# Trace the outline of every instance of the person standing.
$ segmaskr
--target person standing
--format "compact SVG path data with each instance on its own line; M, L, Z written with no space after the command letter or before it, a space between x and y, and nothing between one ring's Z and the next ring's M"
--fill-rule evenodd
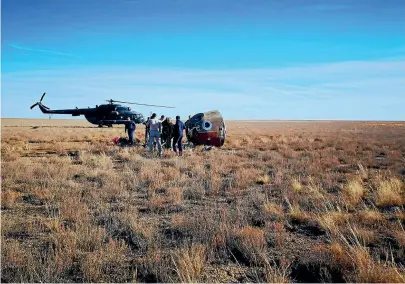
M173 125L168 116L162 123L162 144L164 144L166 149L169 149L171 146L171 142L173 129Z
M176 122L174 126L173 139L173 149L177 154L177 147L179 150L179 155L182 156L183 150L182 140L183 136L183 131L185 130L185 126L183 122L180 120L180 116L176 116Z
M160 134L162 130L162 126L160 121L156 117L156 113L153 113L149 120L148 120L147 124L149 127L149 148L150 152L153 152L153 144L155 140L156 142L156 143L158 147L159 154L160 156L163 154L160 137Z
M149 133L150 129L148 128L150 128L148 124L148 122L150 118L151 117L147 117L147 119L145 123L144 121L145 127L145 146L148 145L149 137Z
M128 116L127 121L129 122L125 123L125 132L128 132L129 144L132 145L134 144L134 133L136 129L136 125L134 121L129 117Z

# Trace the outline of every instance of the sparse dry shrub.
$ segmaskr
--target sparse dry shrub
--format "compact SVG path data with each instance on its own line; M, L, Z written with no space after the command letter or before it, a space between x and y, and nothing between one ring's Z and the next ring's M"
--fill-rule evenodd
M188 200L192 200L196 201L200 200L204 197L205 193L205 189L202 184L194 184L190 187L186 187L183 192L183 199Z
M202 279L203 270L206 262L206 247L201 244L193 244L188 247L178 249L174 254L173 262L174 262L176 272L181 282L189 282L187 283L196 282L200 282Z
M224 144L228 147L233 148L237 148L241 147L242 142L240 138L236 137L233 137L232 136L228 137L228 138L225 143L227 144Z
M89 209L86 203L81 202L79 197L78 197L70 192L63 195L63 199L59 201L59 205L60 217L63 220L70 222L78 223L82 223L89 222Z
M392 233L395 238L395 239L397 243L401 248L405 249L405 231L401 224L401 228L396 230ZM405 251L404 252L405 254Z
M309 177L307 186L305 187L304 191L310 195L312 197L316 199L321 199L323 200L326 194L325 190L317 183L315 181L312 177Z
M107 234L105 228L94 226L89 223L84 223L86 224L81 224L76 228L77 242L78 249L82 252L90 252L98 250L102 247L104 240Z
M268 229L269 229L270 240L276 248L282 248L282 247L284 244L287 237L287 233L285 228L282 222L273 222Z
M105 282L103 281L112 282L126 282L129 277L128 271L124 270L127 259L126 255L127 251L127 247L123 241L118 241L110 239L101 249L85 254L81 261L81 268L85 281L94 282Z
M115 173L105 173L97 178L101 179L100 180L102 185L100 190L101 192L100 196L108 202L117 202L128 197L128 193L127 189L131 187L129 183L136 184L138 179L134 176L132 180L126 180L125 177L119 175Z
M356 228L356 234L359 239L359 241L365 245L375 244L376 240L377 242L378 237L374 231L367 229L362 228L358 228L357 230Z
M263 172L260 169L252 167L246 168L248 167L241 167L236 170L235 178L236 184L237 187L241 189L245 189L249 186L254 184Z
M20 193L12 190L2 190L1 193L1 205L3 209L10 209L14 207L16 201L21 195Z
M405 221L405 211L401 210L397 210L394 214L395 218L396 218L401 221Z
M47 272L43 265L44 263L40 260L40 256L37 249L29 246L23 246L23 243L17 240L6 240L2 238L1 245L2 243L1 258L1 274L2 282L13 282L15 278L22 282L38 282L42 279L52 279L46 274Z
M279 219L282 217L283 213L283 207L280 205L273 202L266 202L263 207L263 209L264 213L269 215L274 219Z
M273 264L272 266L267 260L264 266L264 276L266 283L290 283L292 282L290 278L291 270L291 264L287 261L284 259L282 259L279 265Z
M166 167L162 167L161 169L162 175L163 173L162 177L164 182L172 182L180 180L180 171L176 168L171 167L171 168Z
M172 256L167 255L160 249L152 249L148 250L146 255L137 259L137 278L142 282L152 282L156 283L159 282L163 282L167 283L169 282L173 282L174 275L172 275L173 267L173 263Z
M350 220L351 216L349 213L338 211L328 211L323 214L319 216L318 221L321 225L324 228L330 232L331 234L335 234L338 227L346 223L346 222Z
M84 166L94 169L95 168L103 170L111 170L113 167L113 163L110 157L104 153L99 154L99 155L95 154L91 154L86 152L84 152L80 154L80 158L82 161Z
M347 270L351 268L352 266L352 261L347 253L346 248L343 246L338 242L334 241L330 246L330 249L332 257L332 264L337 267L339 267L343 270Z
M369 179L369 170L367 168L360 164L358 164L358 173L361 179L364 181Z
M40 233L43 233L49 231L44 220L40 218L30 216L26 217L16 216L11 212L11 214L6 214L4 212L1 216L1 231L2 235L8 237L21 238L23 239L28 236L34 236Z
M289 206L289 211L290 211L288 215L292 222L299 223L304 223L308 221L309 219L309 217L307 213L302 210L299 204L292 204L288 202Z
M35 197L42 201L47 202L51 201L54 197L54 193L49 189L43 189L37 188L39 189L34 189L33 192L32 192Z
M20 269L26 264L25 253L20 241L13 239L6 240L2 238L2 243L1 241L2 247L1 257L2 261L2 270L7 269L16 269L20 268Z
M299 192L302 191L303 187L303 186L298 178L293 178L291 182L292 183L292 187L295 192Z
M230 247L232 251L236 252L242 255L241 261L251 264L260 264L266 256L266 242L263 230L259 228L255 228L250 226L246 226L241 229L233 233L228 241L228 247Z
M153 191L160 188L163 188L165 184L164 179L164 175L159 164L155 164L157 165L150 165L144 166L140 169L139 178L144 184L148 189Z
M161 213L165 211L169 205L168 201L166 196L162 195L154 195L150 198L149 199L148 206L151 210L153 212Z
M396 264L393 260L382 262L379 257L373 258L368 248L361 244L362 240L368 237L368 231L366 234L354 226L348 224L347 229L348 233L346 237L342 232L338 237L342 242L342 244L334 242L331 248L333 260L335 265L339 265L344 271L346 280L352 282L380 283L383 282L403 282L405 279L405 270Z
M272 179L271 178L268 174L264 174L266 175L259 176L256 181L256 183L263 185L268 184L270 183Z
M168 201L173 205L179 205L183 204L183 195L184 191L182 188L176 187L170 187L167 189Z
M55 231L51 238L53 245L53 250L49 257L50 259L49 264L51 270L58 275L62 273L65 270L69 269L72 265L77 255L78 249L78 241L76 233L69 229L63 229Z
M359 222L363 223L367 225L372 225L370 226L376 225L384 221L385 219L384 217L379 211L370 209L367 209L360 212L359 213Z
M350 255L355 267L353 275L348 278L354 282L363 283L403 283L405 280L405 275L404 271L399 269L395 263L389 262L383 263L380 261L373 260L368 251L366 247L355 246L349 251Z
M121 150L117 153L116 157L120 160L125 162L129 162L130 161L133 154L132 152L131 154L128 148L122 148L124 149L119 149Z
M1 149L1 160L4 162L10 162L15 161L20 157L20 153L21 151L19 147L14 146L10 146L6 145L8 146L3 146Z
M182 213L176 213L171 215L171 227L174 228L185 228L189 223L189 219Z
M404 185L402 181L397 178L392 178L388 180L383 180L379 183L376 194L376 205L380 207L393 206L400 206L405 204Z
M356 180L351 180L344 189L343 191L345 200L348 204L355 205L359 204L364 197L366 190L360 181Z

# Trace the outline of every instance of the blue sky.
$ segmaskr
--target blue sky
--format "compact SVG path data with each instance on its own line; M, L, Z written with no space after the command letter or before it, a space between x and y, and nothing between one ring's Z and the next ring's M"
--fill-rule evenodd
M367 120L405 120L405 1L293 0L278 1L262 0L208 0L204 1L178 0L64 0L2 0L2 117L46 117L39 109L29 110L29 106L40 98L42 92L48 92L43 103L53 108L87 107L102 103L105 98L143 103L174 105L176 109L159 109L142 106L135 108L145 114L154 111L172 116L179 114L184 117L188 114L218 108L227 119L344 119ZM62 115L53 117L70 118Z

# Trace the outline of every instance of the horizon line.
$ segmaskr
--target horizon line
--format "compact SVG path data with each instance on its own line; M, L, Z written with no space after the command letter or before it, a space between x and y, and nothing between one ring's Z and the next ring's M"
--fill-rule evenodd
M226 121L239 121L262 122L298 122L392 122L396 123L398 122L405 123L405 120L392 120L370 119L223 119ZM83 119L77 118L51 118L53 119L45 118L32 118L10 117L1 117L1 119L7 119L30 120L68 120L77 121L82 120L89 123L84 117Z

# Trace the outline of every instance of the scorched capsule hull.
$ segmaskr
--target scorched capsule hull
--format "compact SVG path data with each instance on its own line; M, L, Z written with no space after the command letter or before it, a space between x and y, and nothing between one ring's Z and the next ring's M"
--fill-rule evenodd
M196 114L189 119L185 122L187 138L191 142L195 145L203 145L220 147L224 144L226 136L226 126L223 118L220 112L216 110Z

